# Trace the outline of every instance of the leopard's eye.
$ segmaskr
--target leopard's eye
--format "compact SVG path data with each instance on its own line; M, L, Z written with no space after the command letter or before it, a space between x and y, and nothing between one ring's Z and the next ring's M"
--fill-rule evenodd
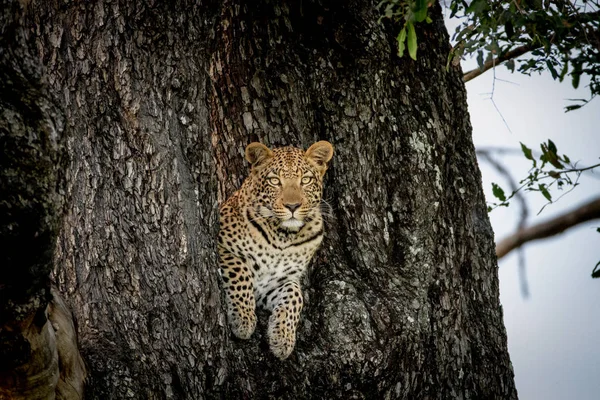
M304 176L301 181L301 182L303 185L307 185L311 183L312 182L314 178L310 176Z
M272 177L268 178L269 185L270 184L274 186L279 186L281 183L280 179L276 177Z

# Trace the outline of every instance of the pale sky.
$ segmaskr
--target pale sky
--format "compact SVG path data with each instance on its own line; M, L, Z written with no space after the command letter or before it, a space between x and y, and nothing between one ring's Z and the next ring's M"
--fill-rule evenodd
M516 252L499 262L500 294L508 337L509 350L515 373L516 386L521 400L596 400L600 398L600 309L600 279L591 279L592 268L600 259L600 234L595 231L600 225L599 219L571 230L554 238L529 244L525 248L526 270L530 294L529 298L524 298L521 293ZM547 74L528 77L517 73L511 74L504 66L497 67L496 76L514 83L496 81L494 100L512 132L507 129L500 116L489 99L493 78L491 70L467 84L470 117L473 127L473 137L476 147L497 146L519 148L520 140L536 151L540 143L550 138L557 144L559 154L566 153L572 161L579 160L583 166L600 163L600 99L595 100L584 108L565 114L563 110L568 98L582 98L588 94L587 89L574 90L569 82L557 83ZM600 167L593 176L582 176L581 185L557 203L549 206L538 216L535 215L546 202L539 193L527 193L531 216L530 223L535 223L552 217L600 195ZM497 209L489 215L498 240L513 231L517 221L518 210L516 202L507 209ZM503 156L506 166L517 179L525 178L530 165L523 156ZM491 182L504 183L503 179L487 164L480 162L487 200L492 200Z

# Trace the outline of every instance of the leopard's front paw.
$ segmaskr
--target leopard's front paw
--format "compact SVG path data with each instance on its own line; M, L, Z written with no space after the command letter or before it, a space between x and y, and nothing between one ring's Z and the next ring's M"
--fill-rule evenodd
M275 309L270 317L268 328L268 337L270 348L274 355L281 360L285 359L290 355L294 348L296 339L296 328L295 323L284 309Z
M249 339L253 333L255 329L256 325L256 316L254 310L248 310L243 313L238 313L238 312L230 314L229 320L232 332L237 337L241 339Z

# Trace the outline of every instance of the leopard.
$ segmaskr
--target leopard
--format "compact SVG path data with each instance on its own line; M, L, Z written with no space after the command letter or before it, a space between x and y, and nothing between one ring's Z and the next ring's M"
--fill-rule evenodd
M334 150L332 144L326 141L318 141L305 150L294 147L270 148L258 142L250 143L245 149L245 158L250 164L250 171L240 188L220 206L220 225L218 239L218 256L226 306L228 323L234 336L241 339L249 339L255 330L257 321L256 308L266 309L270 314L267 327L267 337L270 350L280 360L286 359L295 347L297 330L303 305L301 283L310 262L323 240L324 234L324 220L322 210L323 180Z

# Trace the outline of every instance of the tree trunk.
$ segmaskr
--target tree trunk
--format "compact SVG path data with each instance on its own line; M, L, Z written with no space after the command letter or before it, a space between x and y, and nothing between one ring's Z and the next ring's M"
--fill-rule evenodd
M35 48L27 36L23 18L25 1L0 0L0 143L2 152L0 156L0 399L25 400L64 398L76 398L82 393L85 369L77 348L75 330L71 314L58 294L50 289L50 276L64 199L65 175L65 120L53 97L49 94L42 77L39 60L35 56Z
M30 19L49 81L64 108L69 136L66 143L71 159L66 171L68 206L58 242L54 278L76 315L79 346L90 371L86 392L87 399L238 398L349 398L464 399L517 398L499 303L496 257L472 141L461 70L445 68L449 46L439 4L432 7L433 23L418 25L419 49L417 62L395 56L395 27L378 24L379 13L368 0L219 2L98 0L90 3L49 0L30 4ZM307 146L320 138L335 144L334 163L327 174L325 195L332 207L326 238L305 282L305 305L294 352L283 362L270 355L265 337L266 315L260 312L257 331L249 342L232 338L226 320L216 261L217 206L239 186L249 170L242 153L247 143L258 140L270 146Z

